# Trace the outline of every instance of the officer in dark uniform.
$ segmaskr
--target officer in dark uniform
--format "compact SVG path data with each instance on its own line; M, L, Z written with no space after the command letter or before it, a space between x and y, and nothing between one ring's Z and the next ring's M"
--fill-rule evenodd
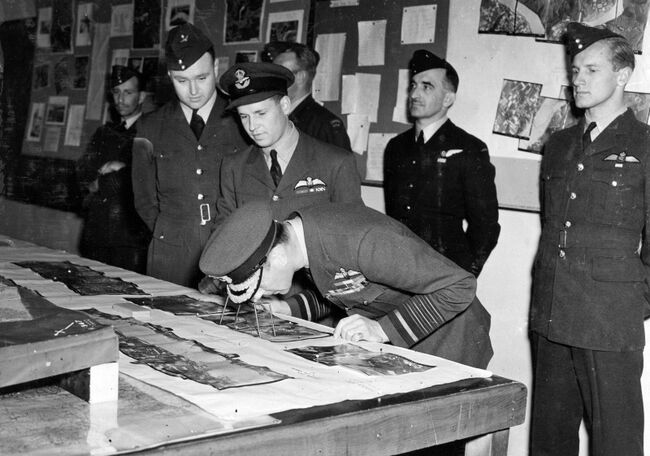
M266 45L267 51L262 53L263 58L289 69L294 75L295 79L293 83L288 89L288 94L291 100L292 108L289 117L300 130L320 140L343 148L351 151L351 144L344 124L341 119L316 101L312 95L312 85L316 72L320 57L317 52L304 44L291 42L274 42Z
M144 273L146 269L147 246L151 237L149 231L136 212L133 203L133 194L131 182L131 160L133 138L136 134L135 122L142 114L142 107L146 94L143 90L143 79L141 74L130 67L114 66L110 76L110 83L112 107L119 118L119 122L111 121L97 129L92 137L84 155L78 162L77 171L82 187L87 188L89 192L84 201L84 225L81 237L80 252L83 256L126 269Z
M133 161L133 184L136 209L154 235L149 247L147 273L155 277L185 286L196 287L202 275L198 268L199 256L213 228L219 184L219 166L223 156L241 150L246 144L233 117L225 114L226 101L218 95L216 88L216 66L212 44L200 29L187 22L170 30L165 47L167 69L178 99L171 101L156 111L141 119L136 140Z
M323 295L349 315L337 324L334 335L345 339L387 342L474 366L485 367L493 354L489 338L490 316L475 297L476 278L434 250L404 226L391 218L360 204L332 203L300 209L284 223L274 221L271 205L258 200L241 207L216 228L201 257L200 266L203 272L228 283L228 296L233 302L258 301L262 295L285 294L290 289L294 273L307 268L313 283ZM274 311L310 319L317 319L320 308L309 308L301 303L288 307L273 307Z
M458 127L448 119L447 112L454 103L459 80L455 69L446 61L425 50L419 50L414 53L410 63L411 82L409 88L408 104L410 116L414 119L414 127L392 139L386 147L384 162L384 189L386 213L403 223L437 250L477 277L495 246L499 235L498 208L494 179L495 171L490 161L487 146L481 141ZM462 227L465 220L467 228Z
M624 38L606 29L570 23L567 28L567 46L571 61L573 91L576 106L586 111L579 124L553 134L547 142L542 162L543 227L534 269L530 324L534 371L530 455L577 455L579 451L579 428L583 418L590 436L590 455L643 455L644 415L640 380L643 367L644 330L644 310L647 305L650 258L647 230L650 225L650 127L638 121L624 102L624 90L636 64L633 49Z

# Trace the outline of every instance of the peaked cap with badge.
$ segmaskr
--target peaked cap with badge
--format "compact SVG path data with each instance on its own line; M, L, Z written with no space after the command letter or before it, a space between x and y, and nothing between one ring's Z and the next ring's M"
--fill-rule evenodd
M187 69L203 56L203 54L213 48L213 45L209 38L197 27L190 23L185 23L173 28L169 31L165 47L165 52L166 62L168 70L182 71Z
M432 69L444 69L447 71L447 75L455 90L457 90L459 78L458 74L452 65L444 59L437 56L429 51L423 49L419 49L414 52L409 64L410 76L412 77L421 72Z
M243 62L234 65L223 74L218 82L221 88L227 92L231 99L228 109L262 101L274 95L287 95L287 89L294 83L294 76L292 72L283 66L271 63Z
M617 34L606 28L602 27L592 27L576 22L572 22L567 25L567 29L565 37L567 50L572 59L579 53L596 42L608 38L623 38L621 35Z
M253 201L236 210L221 223L210 237L200 258L199 267L204 274L227 283L228 297L235 303L242 303L253 298L260 286L262 274L262 268L273 245L277 236L279 223L273 219L271 206L268 202L258 201Z
M117 65L113 65L110 80L110 87L113 88L124 83L133 77L137 77L140 87L142 85L143 75L139 72L131 67L127 66Z

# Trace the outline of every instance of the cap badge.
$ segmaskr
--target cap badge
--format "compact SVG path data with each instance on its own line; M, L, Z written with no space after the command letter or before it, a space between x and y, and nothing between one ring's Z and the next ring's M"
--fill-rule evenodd
M188 42L189 36L190 35L181 34L180 37L180 42L183 43Z
M246 72L242 69L239 69L235 71L235 76L236 80L235 83L235 87L238 89L244 89L250 85L250 77L246 76Z

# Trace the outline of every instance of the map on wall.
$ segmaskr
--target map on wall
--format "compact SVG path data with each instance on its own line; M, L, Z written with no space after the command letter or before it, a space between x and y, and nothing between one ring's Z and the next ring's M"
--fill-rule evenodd
M624 36L639 54L642 50L644 33L648 15L649 0L481 0L479 33L494 33L533 36L555 42L561 41L566 30L566 25L570 22L580 22L590 26L604 26L614 32Z

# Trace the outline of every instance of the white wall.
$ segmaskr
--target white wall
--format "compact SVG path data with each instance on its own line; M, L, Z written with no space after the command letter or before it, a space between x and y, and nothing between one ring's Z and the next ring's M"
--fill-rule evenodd
M500 35L478 34L480 0L451 0L447 57L460 74L460 85L456 102L449 115L454 122L486 142L492 156L511 157L539 160L538 155L517 151L518 139L492 134L492 129L503 79L513 79L543 84L542 96L559 97L561 86L568 85L564 47L559 44L536 42L534 38ZM499 214L502 229L498 244L487 263L478 282L478 296L492 316L491 338L495 349L495 355L489 367L495 374L521 381L528 386L530 396L532 374L527 327L530 298L531 270L540 232L539 214L535 213L502 209ZM627 91L650 92L650 35L646 34L643 57L637 55L637 68ZM511 430L509 456L524 456L528 454L528 438L529 422L527 413L526 423ZM379 188L364 187L362 195L367 205L383 211L383 192ZM650 374L645 373L642 381L646 397L650 397ZM650 454L650 424L646 424L646 453ZM584 433L581 455L587 455ZM650 416L650 400L646 400L646 415ZM647 349L645 363L650 366L650 353Z

